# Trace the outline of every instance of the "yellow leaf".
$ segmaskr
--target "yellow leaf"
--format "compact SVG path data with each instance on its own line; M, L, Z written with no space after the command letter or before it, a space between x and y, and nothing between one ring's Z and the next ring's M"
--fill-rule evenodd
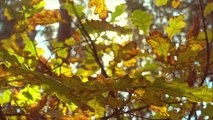
M123 65L124 63L124 66L130 67L135 65L137 62L138 61L134 58L131 59L126 61L124 61Z
M150 46L151 46L153 53L159 58L163 58L166 62L166 58L169 54L169 51L172 46L172 44L168 38L169 37L166 37L162 36L162 34L158 32L152 32L148 38L147 36L147 41Z
M43 1L44 0L32 0L31 3L31 5L35 5Z
M15 34L13 34L10 38L1 40L2 46L2 47L6 49L11 48L13 42L17 39L17 35Z
M68 39L66 39L65 42L66 45L72 46L76 44L76 41L74 39L70 38Z
M62 74L67 77L72 77L72 70L70 66L64 63L61 67L60 70L61 68L60 74Z
M105 110L104 106L99 103L96 97L95 99L91 100L88 102L89 106L90 106L95 110L95 114L94 115L98 118L103 116L105 111Z
M107 15L108 17L108 12L105 2L105 0L90 0L88 4L89 9L90 8L94 6L96 7L94 13L100 15L98 16L102 19L106 19Z
M180 31L181 33L181 29L185 27L186 23L184 21L184 16L182 15L178 15L180 16L175 16L177 17L170 18L169 22L169 26L166 27L166 32L168 35L171 40L174 35L179 33Z
M195 43L194 44L190 44L190 47L192 51L199 51L203 50L203 46L201 44Z
M42 56L45 52L42 48L36 48L36 50L38 54L38 56Z
M178 8L180 5L181 1L179 0L173 0L171 4L173 5L170 5L174 8Z
M162 6L167 4L168 0L155 0L155 4L158 6Z
M11 12L9 8L5 8L4 11L3 15L8 19L6 20L12 20L13 19L13 15L12 17Z
M134 93L138 96L141 97L144 95L145 91L145 90L141 88L137 88L139 89L136 89Z
M169 116L168 111L166 106L160 107L153 105L151 105L150 108L152 110L155 112L157 112L164 116Z

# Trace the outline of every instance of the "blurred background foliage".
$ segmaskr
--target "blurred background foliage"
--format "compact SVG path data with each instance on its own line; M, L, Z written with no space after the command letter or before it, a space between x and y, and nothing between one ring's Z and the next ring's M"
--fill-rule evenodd
M213 119L213 91L212 87L213 77L213 36L213 23L213 2L208 0L113 0L43 0L0 0L0 7L0 104L0 120L21 120L25 119L40 120L45 119L50 120L54 119L69 120L75 119L79 120L94 119L134 119L138 120L149 119L184 120L199 119Z

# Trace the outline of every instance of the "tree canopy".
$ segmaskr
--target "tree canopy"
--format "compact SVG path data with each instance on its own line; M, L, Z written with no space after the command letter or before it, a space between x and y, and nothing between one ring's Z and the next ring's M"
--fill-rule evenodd
M55 120L75 120L106 119L128 120L135 119L139 120L148 119L172 120L195 119L213 119L213 37L213 2L209 0L120 0L63 0L55 1L60 7L57 9L48 9L44 7L54 1L40 0L0 0L0 65L0 120Z

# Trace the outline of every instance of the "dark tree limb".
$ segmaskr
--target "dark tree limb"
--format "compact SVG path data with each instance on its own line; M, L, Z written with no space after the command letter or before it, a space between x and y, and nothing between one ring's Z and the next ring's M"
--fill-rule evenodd
M201 15L203 27L205 35L206 40L205 38L206 46L206 55L207 53L206 60L206 67L205 68L203 77L200 84L198 85L201 86L203 85L205 80L208 75L209 65L210 67L209 63L210 65L210 54L211 54L209 41L207 33L207 29L205 21L204 12L204 10L202 0L199 0L199 3Z
M199 0L200 11L202 20L203 27L205 35L206 49L206 55L207 53L206 58L206 64L204 72L203 78L202 78L200 83L199 86L202 86L203 85L205 80L209 73L208 72L210 64L210 54L211 54L209 41L207 33L207 29L205 21L204 12L204 10L202 0ZM188 120L190 120L194 113L195 113L196 109L196 103L192 103L193 106L192 107L188 117Z
M192 103L192 107L187 120L191 120L191 118L193 115L196 109L196 103Z
M78 14L75 8L74 3L71 3L72 7L77 18L78 22L80 26L79 27L82 33L87 41L88 44L92 51L94 57L97 63L101 69L101 71L103 75L103 76L107 78L108 76L104 68L103 64L98 56L98 55L95 42L93 41L84 27Z

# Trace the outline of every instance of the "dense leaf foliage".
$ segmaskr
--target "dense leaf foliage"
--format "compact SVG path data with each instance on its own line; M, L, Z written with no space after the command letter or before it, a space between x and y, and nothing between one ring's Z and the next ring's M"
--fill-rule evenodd
M213 26L212 21L213 17L213 2L199 0L191 2L190 0L183 1L179 0L132 1L130 0L122 1L114 7L109 6L114 2L107 0L93 0L85 1L59 0L60 9L45 9L45 1L41 0L0 0L0 10L3 14L0 17L2 29L0 33L0 119L3 120L30 119L34 120L47 119L77 120L98 119L169 119L213 119L213 88L212 90L213 80ZM139 5L138 9L135 2Z

